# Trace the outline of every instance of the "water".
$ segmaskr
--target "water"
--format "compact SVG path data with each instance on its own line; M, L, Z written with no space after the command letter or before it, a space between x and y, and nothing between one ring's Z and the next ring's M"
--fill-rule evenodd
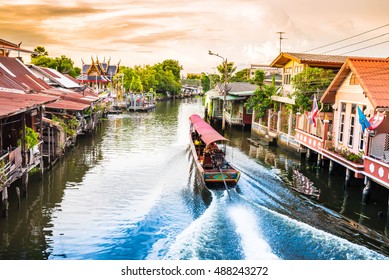
M340 175L329 178L325 170L314 170L303 164L299 159L280 150L250 146L246 140L249 134L238 129L226 132L231 141L227 147L228 159L243 172L236 189L228 193L224 190L206 192L201 190L200 181L192 160L188 147L189 116L194 113L202 114L203 108L199 99L159 103L156 111L147 113L131 113L109 116L97 134L80 138L77 146L60 162L44 175L44 179L33 178L30 183L27 198L22 198L20 210L13 190L10 194L9 217L0 219L0 259L101 260L148 260L205 259L224 260L247 259L254 260L293 259L389 259L386 217L378 219L374 213L386 206L387 201L376 199L371 204L363 205L359 203L360 187L351 188L345 198L341 185L343 179ZM323 192L319 201L305 197L290 190L291 172L295 168L303 170Z

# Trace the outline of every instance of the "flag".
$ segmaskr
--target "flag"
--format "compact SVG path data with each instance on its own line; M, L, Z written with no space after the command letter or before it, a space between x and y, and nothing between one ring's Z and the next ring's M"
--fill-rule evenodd
M312 104L312 108L310 116L310 120L311 124L313 124L315 128L316 126L316 117L318 113L318 106L316 98L316 95L314 95L314 99Z
M357 105L358 110L359 122L361 124L362 128L362 132L364 132L364 130L370 126L370 124L366 117L363 113L361 109Z

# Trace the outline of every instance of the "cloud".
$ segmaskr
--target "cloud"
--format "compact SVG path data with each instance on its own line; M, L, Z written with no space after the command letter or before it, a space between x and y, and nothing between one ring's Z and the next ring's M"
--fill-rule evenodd
M387 13L389 2L374 0L357 2L349 0L329 0L325 2L298 0L293 1L277 0L270 1L260 0L226 0L204 1L176 0L167 1L151 0L69 0L62 2L47 0L13 0L12 4L1 5L2 15L0 19L2 38L12 42L23 42L23 48L33 48L39 45L45 46L51 56L58 56L63 54L76 60L80 58L98 54L115 57L122 60L122 65L147 64L169 58L177 59L189 71L208 71L220 62L207 55L209 49L222 55L240 65L247 65L271 61L279 54L279 31L287 32L283 35L282 51L300 52L356 34L387 23ZM380 46L382 55L387 57L386 48Z

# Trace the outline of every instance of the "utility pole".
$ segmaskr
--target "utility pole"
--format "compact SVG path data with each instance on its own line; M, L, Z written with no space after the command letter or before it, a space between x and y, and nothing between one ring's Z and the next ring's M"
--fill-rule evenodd
M224 135L225 127L225 112L227 88L227 81L228 75L227 70L228 72L228 66L227 59L223 57L218 54L216 54L209 50L209 55L213 55L218 57L222 59L223 61L223 67L224 85L223 95L222 114L222 129Z
M279 47L279 52L281 53L282 49L281 45L282 47L282 40L287 38L282 37L282 35L286 33L284 32L275 32L279 34L279 42L280 40Z

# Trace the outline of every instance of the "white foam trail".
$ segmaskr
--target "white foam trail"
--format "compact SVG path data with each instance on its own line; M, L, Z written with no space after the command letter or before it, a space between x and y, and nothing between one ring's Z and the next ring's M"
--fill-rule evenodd
M271 248L266 242L260 235L256 220L254 214L246 208L242 207L233 207L229 209L229 214L236 226L236 230L241 238L242 246L246 259L253 260L270 260L279 259L276 255L271 252Z
M190 224L191 225L178 235L173 245L169 249L164 259L199 259L198 252L204 248L204 244L206 244L207 235L203 234L206 232L210 234L213 232L212 225L212 220L217 219L217 215L216 211L217 207L217 202L213 201L209 207L204 213L204 214Z

